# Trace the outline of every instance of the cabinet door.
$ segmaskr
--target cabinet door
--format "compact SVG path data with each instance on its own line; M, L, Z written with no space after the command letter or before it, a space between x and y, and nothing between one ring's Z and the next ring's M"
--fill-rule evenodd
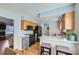
M26 29L26 21L25 20L21 20L21 28L22 30Z
M33 45L35 42L35 35L30 35L29 44L29 46Z
M34 27L38 25L34 23L29 21L23 20L21 20L21 29L23 30L27 29L27 26L32 26L34 30L36 28Z
M27 48L29 45L29 36L27 37L23 37L22 40L22 48Z
M64 20L63 22L64 18L60 23L59 26L60 24L60 30L63 30L64 28Z
M58 25L60 30L63 30L65 27L64 15L61 21L60 21Z
M74 12L67 12L69 13L65 13L65 29L72 30L74 30Z

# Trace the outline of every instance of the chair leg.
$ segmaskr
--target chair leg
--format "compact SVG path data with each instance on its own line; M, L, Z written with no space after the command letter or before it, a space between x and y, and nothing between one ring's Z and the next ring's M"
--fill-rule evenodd
M49 55L51 55L51 47L49 50Z
M39 54L43 55L42 54L44 50L44 49L41 45L41 53Z
M44 51L44 49L46 48L41 46L41 50L40 55L45 54L43 53L47 51ZM50 56L51 54L51 48L47 48L45 49L49 49L49 54ZM48 53L48 52L47 52L47 53Z
M56 49L56 55L58 55L58 51Z

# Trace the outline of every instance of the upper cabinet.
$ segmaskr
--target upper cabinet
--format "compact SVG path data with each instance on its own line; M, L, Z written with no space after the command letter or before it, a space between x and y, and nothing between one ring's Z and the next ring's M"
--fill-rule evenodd
M29 28L27 27L33 27L34 30L35 28L37 25L38 24L25 20L21 20L21 29L24 30Z
M58 25L60 30L63 30L65 27L64 16L64 14L62 18L58 23L60 23Z
M59 29L62 30L66 29L69 30L74 30L74 12L67 12L69 13L65 13L63 18L62 19L59 23Z
M74 30L74 12L67 12L69 13L65 13L64 22L65 20L65 29L72 30Z
M21 27L22 31L24 29L26 29L26 21L25 20L21 20Z

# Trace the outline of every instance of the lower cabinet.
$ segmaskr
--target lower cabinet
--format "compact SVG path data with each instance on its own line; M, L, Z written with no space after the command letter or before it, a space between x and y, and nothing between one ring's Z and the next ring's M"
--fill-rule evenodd
M29 35L27 36L22 38L22 48L26 48L29 47Z
M35 35L30 35L29 38L29 46L33 45L35 42Z
M35 35L26 35L26 36L22 38L22 48L26 48L34 44L35 42Z

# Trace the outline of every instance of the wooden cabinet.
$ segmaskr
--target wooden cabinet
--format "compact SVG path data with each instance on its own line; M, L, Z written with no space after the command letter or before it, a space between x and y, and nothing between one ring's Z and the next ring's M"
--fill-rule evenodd
M37 25L38 24L25 20L21 20L21 28L22 30L27 29L28 26L32 26L34 30L35 28Z
M69 13L65 13L65 18L64 16L65 20L64 18L65 24L65 29L72 30L74 30L74 12L67 12Z
M64 16L61 21L59 22L59 26L58 24L60 30L63 30L65 27Z
M74 30L74 22L75 24L74 19L74 12L68 12L67 14L66 12L61 22L59 22L59 29L62 30L66 29L69 30Z
M26 25L27 25L25 20L21 20L21 29L23 29L21 30L26 29Z

